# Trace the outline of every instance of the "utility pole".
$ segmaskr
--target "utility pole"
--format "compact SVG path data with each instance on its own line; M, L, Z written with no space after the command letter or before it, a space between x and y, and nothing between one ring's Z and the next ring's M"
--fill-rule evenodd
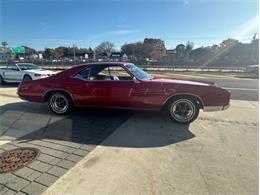
M252 60L254 60L254 44L253 44L256 38L257 33L254 33L253 39L251 43L252 46L251 53L252 51L251 56Z
M76 65L76 59L75 48L75 44L73 44L73 49L74 61L74 65Z

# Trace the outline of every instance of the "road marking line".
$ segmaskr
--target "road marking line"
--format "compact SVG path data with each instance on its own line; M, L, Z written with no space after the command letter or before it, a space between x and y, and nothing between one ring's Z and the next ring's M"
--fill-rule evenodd
M232 88L228 87L228 89L227 87L223 87L223 88L232 90L245 90L258 91L259 89L245 88Z

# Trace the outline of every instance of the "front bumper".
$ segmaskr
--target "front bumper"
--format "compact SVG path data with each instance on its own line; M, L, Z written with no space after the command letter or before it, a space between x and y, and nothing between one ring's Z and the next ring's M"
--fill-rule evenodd
M209 112L218 111L222 111L228 109L230 106L230 104L228 104L224 106L205 106L203 109L204 112Z

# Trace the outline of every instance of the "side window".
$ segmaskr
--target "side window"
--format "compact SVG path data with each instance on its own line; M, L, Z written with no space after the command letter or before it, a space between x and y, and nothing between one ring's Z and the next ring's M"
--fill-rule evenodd
M105 67L104 69L99 72L95 75L95 79L93 80L113 80L110 74L110 72L109 67Z
M86 68L88 69L85 69L81 71L77 74L73 77L75 78L85 80L90 80L90 68Z
M133 78L123 67L119 66L113 66L109 67L109 68L111 76L113 79L114 80L133 80Z
M15 65L11 65L10 68L12 70L19 71L19 70Z
M118 80L133 80L133 78L125 69L120 66L95 66L88 68L81 71L73 77L75 78L85 80L99 81L109 80L115 81Z

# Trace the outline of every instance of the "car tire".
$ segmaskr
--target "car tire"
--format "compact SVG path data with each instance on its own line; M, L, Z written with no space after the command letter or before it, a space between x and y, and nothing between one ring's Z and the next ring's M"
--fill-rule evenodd
M5 83L5 82L2 76L0 74L0 85L6 84Z
M199 107L195 100L193 98L187 97L179 97L174 99L169 103L168 108L168 113L170 118L175 122L182 124L188 124L192 122L198 117L199 111Z
M67 94L59 92L55 92L51 94L49 98L49 106L50 108L55 114L60 115L65 115L71 112L73 108L73 103L71 99Z
M31 81L32 80L31 76L27 75L26 74L23 78L23 82L26 81Z

